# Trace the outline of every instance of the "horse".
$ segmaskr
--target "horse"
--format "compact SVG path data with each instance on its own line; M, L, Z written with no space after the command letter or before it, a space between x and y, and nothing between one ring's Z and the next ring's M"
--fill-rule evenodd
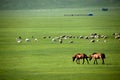
M93 57L94 61L94 64L98 64L97 59L102 59L102 64L105 64L104 60L105 58L105 54L103 53L94 53L90 55L89 58L90 62L91 61Z
M83 53L78 53L76 54L72 57L74 63L75 59L76 61L77 62L75 63L80 64L80 59L84 59L83 60L82 64L84 64L86 58L86 60L89 65L89 62L87 58L89 57L85 54Z

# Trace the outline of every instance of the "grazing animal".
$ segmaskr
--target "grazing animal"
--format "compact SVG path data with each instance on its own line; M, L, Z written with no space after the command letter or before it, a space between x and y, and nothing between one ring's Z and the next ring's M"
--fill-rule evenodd
M22 39L19 35L19 38L16 38L17 43L21 43L22 41Z
M63 42L63 40L61 39L59 39L59 43L62 44Z
M56 40L56 38L54 38L53 37L52 42L55 42Z
M93 39L91 40L89 41L93 43L96 41Z
M17 43L21 43L22 41L22 39L17 39Z
M39 40L36 38L33 40L37 42Z
M30 39L28 38L25 39L26 42L30 42Z
M83 60L82 64L84 64L86 58L86 60L89 65L89 62L87 58L89 57L85 54L83 53L77 53L79 54L75 54L72 58L74 63L75 59L76 61L77 62L75 63L80 64L80 59L84 59Z
M94 64L98 64L97 59L102 59L102 64L106 64L104 63L105 55L104 53L94 53L90 55L89 58L90 62L91 61L93 57L94 61Z

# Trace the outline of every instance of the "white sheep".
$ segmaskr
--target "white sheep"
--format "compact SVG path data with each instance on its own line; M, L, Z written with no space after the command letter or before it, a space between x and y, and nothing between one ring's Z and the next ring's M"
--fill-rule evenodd
M36 38L33 40L37 42L39 40Z
M30 42L30 39L28 38L25 39L26 42Z
M22 39L16 38L17 43L21 43L22 41Z

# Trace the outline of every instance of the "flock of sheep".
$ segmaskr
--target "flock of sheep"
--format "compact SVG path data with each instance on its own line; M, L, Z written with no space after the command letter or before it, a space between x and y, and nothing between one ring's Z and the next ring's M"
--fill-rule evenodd
M49 37L45 36L42 36L43 39L47 39L47 38L51 39L51 42L56 43L54 42L59 42L61 45L64 41L65 40L69 40L69 43L73 43L75 42L71 39L83 39L87 40L92 43L98 42L102 39L103 42L107 42L108 36L95 33L93 33L87 36L80 36L82 35L78 36L66 35L51 37L53 36L47 36ZM29 38L24 39L20 36L17 38L16 39L17 43L22 43L23 41L27 42L31 42L31 39ZM118 40L120 40L120 33L113 33L113 37ZM34 38L32 35L32 40L35 40L33 41L38 42L38 38Z
M62 43L64 39L69 39L73 38L80 39L85 39L91 41L89 42L93 42L97 41L97 42L101 39L99 38L103 38L106 43L106 39L109 38L105 35L100 35L96 33L93 33L88 36L71 36L73 35L67 36L65 35L53 38L52 41L53 42L55 42L58 38L59 43L61 44ZM75 41L70 40L72 41L69 41L69 43L73 43ZM97 40L96 41L96 39L97 39Z
M22 43L23 41L23 39L20 35L18 38L16 38L17 43ZM25 41L26 42L31 42L31 39L29 38L25 38L24 42ZM35 39L33 40L37 42L39 40L37 38L33 38L33 35L32 38Z

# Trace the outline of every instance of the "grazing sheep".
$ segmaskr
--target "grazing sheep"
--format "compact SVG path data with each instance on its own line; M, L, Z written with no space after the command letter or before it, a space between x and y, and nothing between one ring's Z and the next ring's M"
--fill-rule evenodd
M63 41L60 37L59 42L61 45L63 42Z
M113 33L115 39L116 39L120 40L120 33Z
M22 41L23 40L18 40L17 43L21 43Z
M17 43L21 43L22 41L22 39L20 35L18 38L16 38Z
M64 39L68 39L67 35L66 37L62 38Z
M93 36L96 36L98 34L96 33L93 33L89 35Z
M70 38L72 38L72 35L69 35L71 36L67 36Z
M101 36L99 33L99 35L95 35L95 38L99 38L97 39L101 38Z
M62 35L62 36L59 37L62 38L66 37L66 35Z
M26 42L30 42L30 39L28 38L25 39Z
M90 39L94 39L96 37L91 35L89 38Z
M36 38L33 40L37 42L39 40Z
M113 33L114 36L120 35L120 33Z
M120 35L116 35L115 38L116 39L120 39Z
M85 36L84 39L89 39L89 37L87 36Z
M92 43L96 41L93 39L89 41L92 42Z
M83 36L79 36L80 40L81 39L85 38Z
M16 38L17 43L21 43L22 41L22 39L20 39Z
M98 39L95 41L99 42L101 40Z
M52 42L55 42L56 40L56 38L54 38L53 37Z
M107 39L108 37L104 35L103 39Z
M106 39L107 37L108 36L102 35L101 34L101 38Z

